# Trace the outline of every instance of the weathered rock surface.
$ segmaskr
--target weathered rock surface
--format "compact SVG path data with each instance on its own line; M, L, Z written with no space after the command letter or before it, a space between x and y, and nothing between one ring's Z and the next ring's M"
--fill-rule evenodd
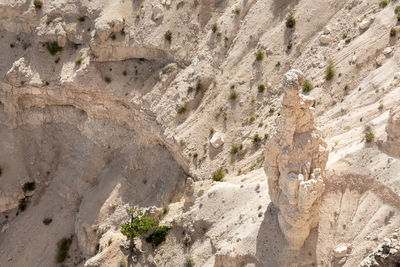
M400 107L394 107L390 112L390 113L387 126L386 125L387 140L381 144L383 150L392 155L398 157L400 157Z
M222 134L218 132L215 132L212 137L210 141L211 145L216 149L220 148L224 143L224 138Z
M300 249L303 245L310 232L318 223L318 211L324 189L323 174L328 158L327 146L315 126L312 107L314 99L299 94L298 91L303 82L303 74L297 70L291 70L285 74L283 81L285 92L282 104L281 116L277 121L278 127L274 135L267 144L265 155L265 171L268 177L269 193L273 204L279 208L278 218L280 227L290 245L294 249Z
M400 265L400 232L396 232L389 238L385 238L383 243L378 246L377 249L361 262L360 267L379 267L383 266L388 267L395 267Z
M24 58L23 57L18 60L14 62L11 69L7 72L6 76L8 81L11 85L18 86L22 86L23 84L31 79L33 75L32 71L30 67Z

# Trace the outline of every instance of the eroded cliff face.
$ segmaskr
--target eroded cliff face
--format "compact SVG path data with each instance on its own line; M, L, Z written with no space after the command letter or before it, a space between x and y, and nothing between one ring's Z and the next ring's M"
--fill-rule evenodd
M298 94L304 80L303 74L297 70L291 70L285 74L283 81L284 93L282 104L281 115L278 119L276 132L266 145L265 158L265 171L268 177L269 193L273 204L279 209L278 218L280 227L286 238L291 248L298 250L302 247L311 229L318 225L318 214L324 187L323 174L328 158L327 146L315 126L313 112L314 99Z

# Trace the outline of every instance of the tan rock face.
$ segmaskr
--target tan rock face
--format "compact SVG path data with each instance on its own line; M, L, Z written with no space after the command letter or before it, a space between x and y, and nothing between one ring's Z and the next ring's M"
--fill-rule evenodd
M282 104L281 116L277 122L278 127L274 135L267 144L265 155L266 160L265 171L268 177L269 191L272 202L280 210L278 216L280 227L292 249L301 249L311 229L318 224L318 211L324 189L323 174L328 158L327 144L322 140L319 132L315 126L312 106L314 100L298 93L303 81L303 74L297 70L291 70L285 74L283 81L285 92Z
M399 157L400 157L400 107L396 107L391 110L390 113L387 126L386 127L387 139L382 145L383 150L388 153L394 156Z

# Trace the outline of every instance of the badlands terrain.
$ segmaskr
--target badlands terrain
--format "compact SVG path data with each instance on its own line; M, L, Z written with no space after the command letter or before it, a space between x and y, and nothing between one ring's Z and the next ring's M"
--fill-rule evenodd
M84 0L0 0L0 266L13 267L80 266L213 266L218 267L257 266L400 266L400 55L400 2L395 0ZM137 249L132 256L129 241L121 232L121 225L130 221L125 208L137 206L162 225L170 227L165 240L156 246L149 245L144 234L134 240ZM65 250L64 257L59 258L60 248Z

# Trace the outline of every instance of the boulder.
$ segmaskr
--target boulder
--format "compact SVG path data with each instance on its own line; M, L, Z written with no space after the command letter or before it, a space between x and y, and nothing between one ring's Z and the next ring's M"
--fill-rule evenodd
M368 27L369 29L369 27L371 23L371 19L367 18L364 19L364 21L363 19L359 25L359 28L362 30L366 30Z
M212 137L210 141L210 144L216 149L220 148L224 143L224 139L222 134L218 132L215 132Z
M334 250L334 254L335 258L342 258L346 256L348 251L348 247L346 245L342 245L338 247Z
M14 62L10 70L6 73L6 77L8 81L11 85L16 86L18 87L23 85L32 78L33 74L31 69L26 60L23 57L18 60Z

